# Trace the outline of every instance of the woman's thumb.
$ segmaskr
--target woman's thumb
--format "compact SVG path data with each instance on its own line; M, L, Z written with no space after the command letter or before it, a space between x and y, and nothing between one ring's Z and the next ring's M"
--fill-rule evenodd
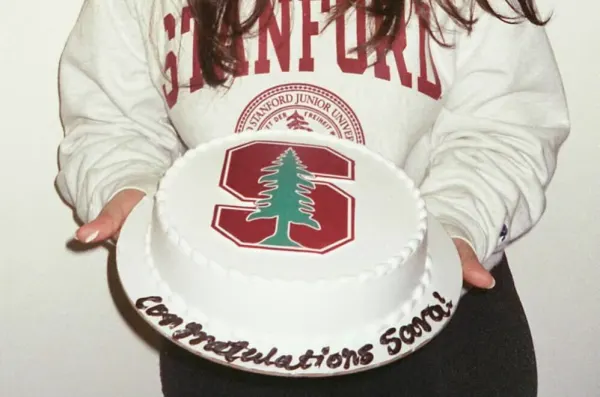
M471 246L461 239L455 237L454 242L456 246L462 263L463 277L464 281L473 286L479 288L490 289L495 286L495 280L491 274L483 266Z
M87 243L100 242L109 239L118 232L122 223L121 218L110 213L102 211L96 219L78 229L75 236L77 240Z
M119 193L109 202L106 205L97 217L92 221L80 227L75 234L76 239L84 243L94 243L103 241L117 236L128 215L135 206L143 197L145 193L135 190L127 190Z

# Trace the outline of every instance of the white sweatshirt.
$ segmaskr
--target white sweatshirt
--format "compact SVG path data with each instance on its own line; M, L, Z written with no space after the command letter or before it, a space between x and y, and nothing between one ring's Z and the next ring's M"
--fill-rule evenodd
M347 52L367 37L370 25L362 11L352 11L322 32L330 0L278 0L273 7L275 18L260 18L265 29L243 41L245 59L229 91L205 86L194 58L193 22L186 0L87 0L66 45L60 67L61 116L67 133L59 149L60 172L57 181L60 192L85 223L95 218L107 201L123 188L139 189L152 195L162 174L185 149L218 137L242 131L269 128L298 128L337 135L366 145L404 169L420 186L430 213L438 218L451 236L469 241L486 268L494 267L507 244L525 234L537 223L545 209L545 190L555 170L558 150L568 135L570 124L561 79L545 30L528 23L508 25L482 12L471 36L458 29L442 16L447 40L456 46L444 49L433 41L413 16L388 55Z

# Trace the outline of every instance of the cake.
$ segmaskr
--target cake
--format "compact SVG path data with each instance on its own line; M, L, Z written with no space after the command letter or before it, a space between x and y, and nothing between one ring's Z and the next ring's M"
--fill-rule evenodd
M202 320L203 327L223 341L244 340L256 345L285 345L290 354L299 354L311 346L319 347L325 341L360 344L356 336L381 332L401 321L414 309L428 283L430 266L427 253L427 211L418 190L401 169L364 146L327 135L289 131L260 131L236 134L198 146L179 158L163 177L156 194L146 239L146 261L162 284L163 296L185 306L188 314L178 314Z

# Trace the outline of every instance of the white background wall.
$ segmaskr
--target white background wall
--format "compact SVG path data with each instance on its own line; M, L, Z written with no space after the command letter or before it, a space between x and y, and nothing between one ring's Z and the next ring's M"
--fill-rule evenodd
M135 333L136 319L116 285L114 264L107 267L107 250L100 248L86 252L75 252L65 246L76 227L69 210L60 200L52 186L56 171L56 148L62 136L57 110L57 63L64 41L78 14L81 0L44 1L40 0L0 0L0 127L2 138L0 148L0 397L103 397L160 396L156 355L146 340ZM600 14L600 3L593 0L561 1L547 0L540 3L543 11L554 9L555 17L549 30L564 77L573 119L573 132L562 153L558 171L549 193L549 206L545 217L536 230L509 251L513 270L532 326L539 362L541 397L600 397L600 265L600 103L600 30L597 19ZM134 319L134 326L124 320L124 316Z

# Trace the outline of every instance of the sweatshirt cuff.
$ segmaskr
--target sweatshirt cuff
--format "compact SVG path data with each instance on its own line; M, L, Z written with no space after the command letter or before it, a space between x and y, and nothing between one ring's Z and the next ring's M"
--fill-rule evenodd
M444 219L439 220L446 233L453 239L459 239L463 241L469 245L473 252L477 253L477 250L475 248L472 237L470 235L465 229L449 221Z
M132 178L132 179L123 181L117 185L116 185L115 189L108 199L107 202L113 198L119 193L125 190L137 190L143 192L146 196L150 197L154 195L158 189L158 185L161 178L160 176L146 176L144 177Z
M97 217L105 205L110 201L119 193L125 190L130 189L141 191L149 197L153 196L156 192L158 188L158 184L161 178L161 175L149 174L151 175L137 176L123 179L117 183L111 184L105 187L102 194L97 195L86 212L87 218L82 220L86 223L91 221Z

